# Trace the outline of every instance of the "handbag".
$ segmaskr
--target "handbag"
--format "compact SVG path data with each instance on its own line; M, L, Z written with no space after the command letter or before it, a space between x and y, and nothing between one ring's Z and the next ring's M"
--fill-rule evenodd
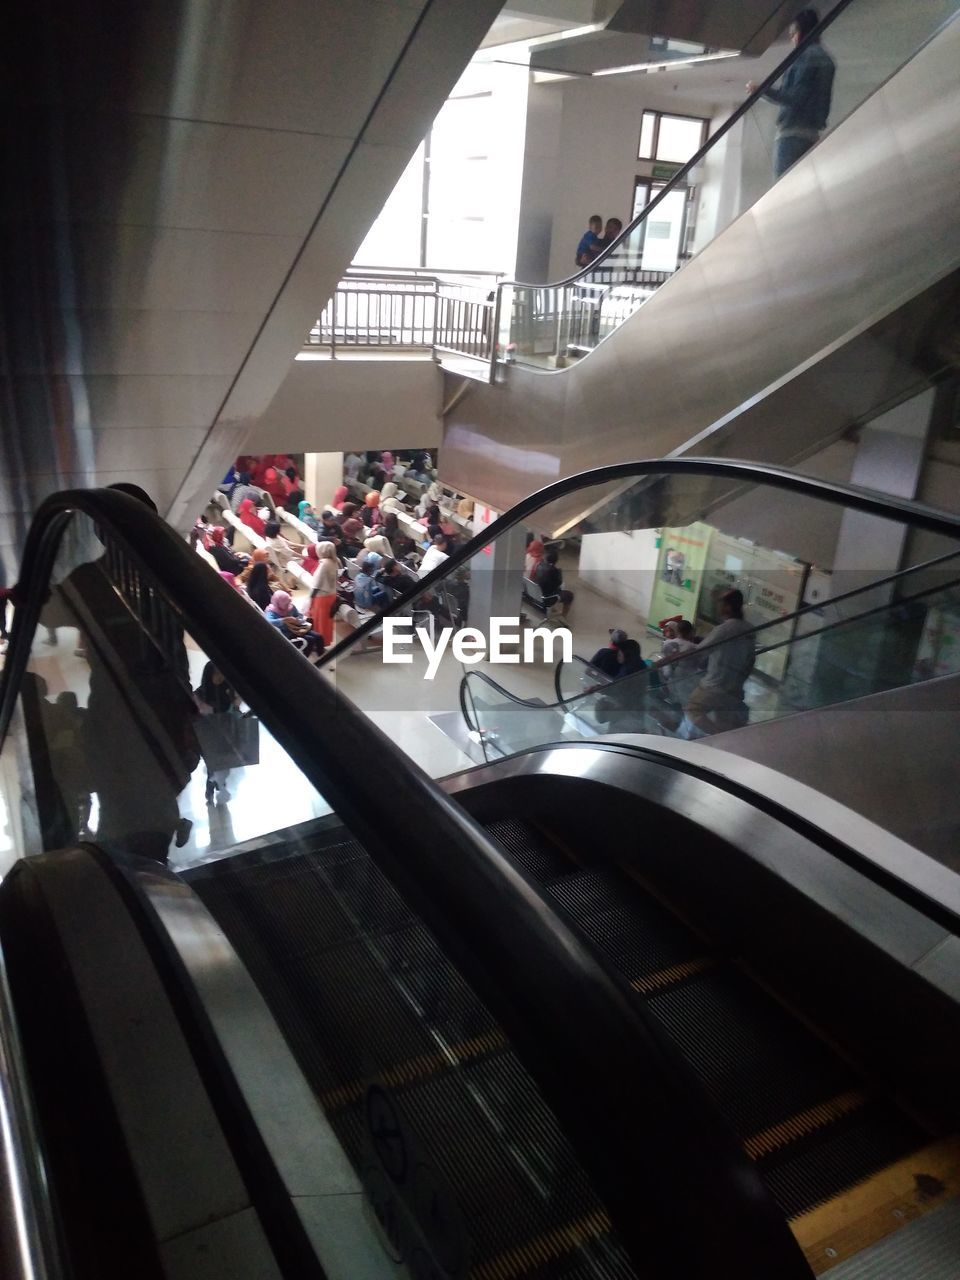
M241 715L232 710L198 717L194 727L199 741L202 755L208 770L226 770L259 763L259 719L251 714Z

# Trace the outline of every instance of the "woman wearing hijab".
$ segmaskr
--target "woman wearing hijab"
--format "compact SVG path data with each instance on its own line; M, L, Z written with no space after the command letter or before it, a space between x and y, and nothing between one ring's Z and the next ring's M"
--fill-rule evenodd
M342 550L346 556L355 556L361 548L363 539L366 534L362 521L352 517L341 524Z
M260 548L254 551L251 563L238 578L244 587L248 596L264 612L269 606L273 592L281 588L281 584L272 572L269 564L268 555L265 549Z
M347 501L349 491L346 485L340 485L335 491L332 501L332 506L336 511L341 511L344 503Z
M265 617L281 634L291 641L303 639L306 643L302 651L306 658L318 657L323 653L325 646L323 638L311 628L310 624L300 613L294 604L289 593L283 589L273 593L268 607L265 611Z
M237 574L243 571L248 562L248 558L238 553L233 552L225 543L225 529L220 526L214 526L210 532L210 553L217 565L219 570L231 574Z
M359 504L349 501L343 503L340 512L340 518L341 524L348 519L355 517L360 510Z
M319 533L320 524L316 517L312 504L305 500L298 502L297 513L298 519L309 528Z
M399 489L397 484L391 480L384 484L380 497L380 511L384 515L388 512L401 512L406 509L397 496Z
M430 507L438 504L443 496L443 490L441 485L436 481L432 481L422 496L416 508L417 512L422 518Z
M334 637L334 620L332 614L336 606L337 598L336 594L339 563L334 545L328 542L317 545L318 566L313 578L309 610L310 619L313 630L322 637L325 646L332 645Z
M545 548L543 542L535 538L531 538L526 548L524 573L527 578L533 579L538 568L545 555Z
M373 529L382 522L382 516L379 507L381 496L377 490L372 490L366 494L364 501L363 522L368 528Z
M296 515L300 504L305 499L305 495L301 486L298 483L294 488L289 491L283 505L283 509L291 514Z
M394 454L389 450L381 452L381 462L387 474L391 474L395 463Z
M341 527L341 517L330 507L325 507L320 520L320 531L324 537L336 542L340 541Z
M237 514L242 523L251 529L261 537L265 535L265 526L263 520L259 517L253 498L247 497L240 502Z
M376 554L383 558L393 558L393 551L389 542L386 537L381 534L374 534L366 539L363 544L364 550L367 554Z
M281 507L286 499L287 494L282 481L281 474L274 465L264 470L262 486L270 495L276 505Z

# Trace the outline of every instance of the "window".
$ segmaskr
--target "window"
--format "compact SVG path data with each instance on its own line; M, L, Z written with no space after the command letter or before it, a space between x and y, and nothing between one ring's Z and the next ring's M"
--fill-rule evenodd
M638 159L685 164L705 142L709 123L707 119L644 110L642 115Z

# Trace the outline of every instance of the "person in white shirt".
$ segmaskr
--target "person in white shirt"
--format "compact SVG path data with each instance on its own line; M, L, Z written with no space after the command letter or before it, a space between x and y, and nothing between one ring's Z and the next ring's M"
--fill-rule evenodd
M699 649L707 661L707 669L688 699L684 711L691 724L702 733L710 734L740 727L748 722L748 710L743 698L743 687L755 661L754 629L743 616L743 593L732 588L721 595L718 604L722 620L700 644Z
M664 638L660 655L654 659L654 666L659 669L660 680L666 696L671 703L683 706L699 682L700 666L691 659L684 656L698 652L698 645L689 637L694 630L687 620L668 619L663 625L662 631ZM679 658L686 659L677 664Z
M419 567L417 576L420 580L448 558L446 537L441 534L436 534L432 544L425 553Z

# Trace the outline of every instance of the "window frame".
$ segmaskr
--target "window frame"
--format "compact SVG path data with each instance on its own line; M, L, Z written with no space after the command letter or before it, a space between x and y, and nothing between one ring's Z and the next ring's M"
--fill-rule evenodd
M650 109L644 109L641 113L640 131L637 147L637 160L652 163L680 163L675 161L669 161L658 158L657 153L660 136L660 127L662 118L667 117L673 119L696 122L701 125L701 135L699 144L694 149L694 155L707 141L710 119L693 115L671 111L661 111ZM641 149L643 137L643 117L652 115L654 120L651 155L643 155Z

